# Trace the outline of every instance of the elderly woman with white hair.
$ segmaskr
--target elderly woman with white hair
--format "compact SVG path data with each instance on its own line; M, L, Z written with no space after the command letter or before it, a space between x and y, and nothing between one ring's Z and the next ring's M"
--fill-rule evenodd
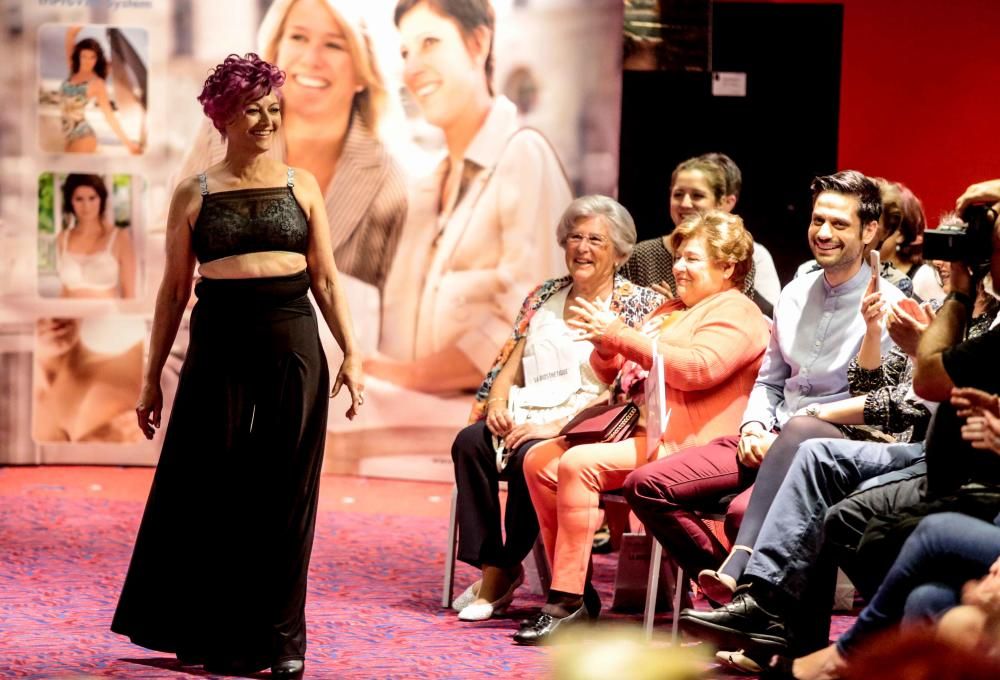
M362 4L348 0L274 0L262 20L258 33L259 56L286 72L287 79L282 89L282 130L267 156L309 171L322 189L330 224L331 243L339 271L382 291L407 213L407 190L403 172L376 135L388 101L387 90L359 9ZM187 177L223 159L226 144L210 125L204 125L178 176Z
M564 249L568 276L545 281L525 298L511 335L479 390L471 424L458 434L452 448L458 493L459 559L482 570L483 576L452 603L462 620L485 620L507 607L524 578L521 564L537 538L538 525L521 471L524 454L537 442L557 437L562 426L585 407L607 397L608 380L599 378L589 364L593 346L568 325L575 299L604 300L628 324L635 326L663 300L651 290L630 283L615 272L628 259L636 240L636 230L628 210L609 197L594 195L575 199L563 213L555 236ZM508 481L505 521L506 537L501 534L498 481Z

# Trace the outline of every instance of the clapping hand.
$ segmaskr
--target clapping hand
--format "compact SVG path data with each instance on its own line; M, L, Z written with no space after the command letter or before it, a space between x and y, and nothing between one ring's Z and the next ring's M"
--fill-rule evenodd
M617 314L610 309L611 301L610 296L606 301L599 297L592 302L580 297L575 297L576 304L569 307L576 316L567 320L567 324L578 330L578 338L593 341L602 338L609 328L618 318Z
M663 296L667 300L672 300L675 296L673 292L665 280L658 283L654 283L649 286L653 291L658 293Z
M1000 417L1000 397L976 388L966 387L954 387L952 391L950 401L960 417L978 416L985 412Z
M1000 399L995 395L973 388L953 388L951 402L960 417L966 417L966 422L961 429L962 438L970 443L973 448L988 450L1000 453Z
M915 356L920 338L933 319L935 314L933 309L927 302L922 305L910 298L905 298L899 302L892 305L887 318L887 330L893 342L909 356Z

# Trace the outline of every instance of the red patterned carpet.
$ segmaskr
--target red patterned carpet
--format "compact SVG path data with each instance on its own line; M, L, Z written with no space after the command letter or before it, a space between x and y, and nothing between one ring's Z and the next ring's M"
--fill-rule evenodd
M543 677L549 675L549 650L515 646L509 641L518 621L542 600L524 593L506 617L481 624L465 624L439 605L450 486L438 484L327 476L323 482L307 609L309 641L306 676L312 678L398 678ZM0 467L0 677L63 678L159 678L212 677L199 668L180 668L172 656L139 648L108 630L120 583L124 576L152 472L142 468L52 467L34 468ZM596 583L605 601L609 603L615 556L602 556L595 565ZM455 583L461 588L473 579L473 570L461 565ZM636 617L611 614L610 619L636 621Z

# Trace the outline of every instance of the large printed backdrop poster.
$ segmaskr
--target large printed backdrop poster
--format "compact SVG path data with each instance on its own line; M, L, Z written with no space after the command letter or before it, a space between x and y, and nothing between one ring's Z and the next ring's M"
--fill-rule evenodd
M270 153L314 174L325 191L331 238L365 359L367 401L359 418L348 423L344 395L331 401L326 470L419 478L450 478L450 441L468 419L474 392L507 337L523 297L542 280L565 273L564 256L555 239L556 222L573 195L616 192L621 80L621 0L417 0L300 0L87 0L36 0L7 13L3 30L11 65L1 76L14 100L0 114L3 159L0 216L0 462L155 463L163 431L151 443L135 436L128 418L141 381L141 362L162 270L167 207L175 183L221 160L226 144L202 115L196 97L210 68L232 53L256 52L285 71L282 133ZM162 379L168 408L189 340L184 322ZM320 333L334 371L342 358L328 329Z

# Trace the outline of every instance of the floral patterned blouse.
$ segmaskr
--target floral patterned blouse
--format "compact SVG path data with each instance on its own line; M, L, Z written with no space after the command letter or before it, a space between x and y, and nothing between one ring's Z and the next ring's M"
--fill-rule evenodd
M517 343L525 336L530 322L536 311L554 294L572 284L572 279L569 275L545 281L526 297L515 320L513 331L501 350L476 394L475 401L470 418L470 424L482 419L486 416L486 408L490 390L494 381L513 351ZM647 288L634 284L616 273L614 280L611 308L628 326L639 327L647 315L660 306L664 300L662 296Z

